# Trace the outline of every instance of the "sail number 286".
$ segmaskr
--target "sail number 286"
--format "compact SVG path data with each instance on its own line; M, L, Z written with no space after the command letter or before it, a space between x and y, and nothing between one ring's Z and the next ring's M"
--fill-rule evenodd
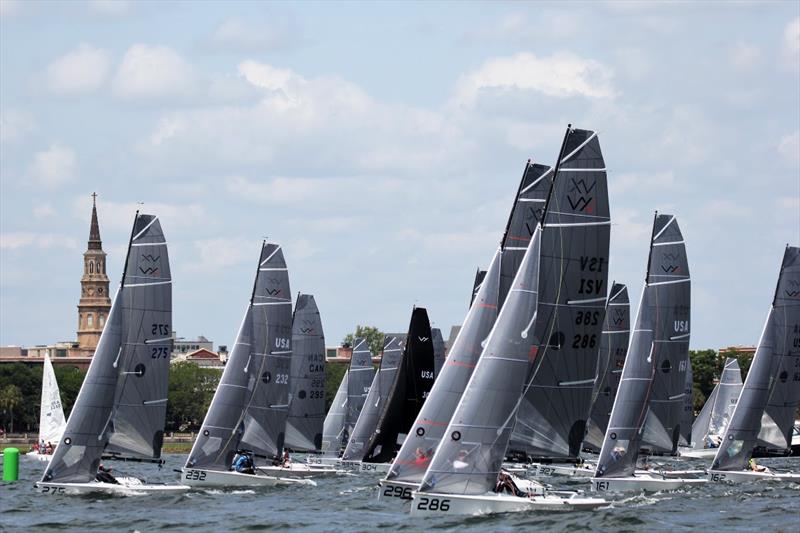
M437 511L441 511L445 512L449 511L450 507L450 499L442 499L430 497L421 497L417 505L417 509L422 510Z

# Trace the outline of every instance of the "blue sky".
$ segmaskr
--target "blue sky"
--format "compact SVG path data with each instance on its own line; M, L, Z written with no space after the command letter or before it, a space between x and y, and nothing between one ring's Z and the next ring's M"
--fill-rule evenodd
M692 348L756 343L771 299L784 245L800 243L800 2L616 3L409 3L13 2L1 0L0 17L0 344L32 344L74 339L82 260L88 234L92 190L97 192L100 223L112 284L117 284L136 203L160 217L168 239L174 282L174 328L183 336L203 334L220 344L231 343L249 295L262 236L283 244L293 290L316 294L329 346L335 344L358 323L393 331L405 329L413 304L427 307L433 323L445 331L464 318L475 268L488 263L501 236L526 158L553 164L567 123L598 131L609 174L612 214L611 277L629 285L634 303L641 290L653 210L676 214L685 236L693 280Z

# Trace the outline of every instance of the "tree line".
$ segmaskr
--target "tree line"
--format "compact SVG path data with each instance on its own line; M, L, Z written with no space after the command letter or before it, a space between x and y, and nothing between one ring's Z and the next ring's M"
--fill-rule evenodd
M166 431L195 431L199 429L221 376L220 369L202 368L191 362L181 362L170 365ZM6 432L38 432L42 376L42 366L19 363L2 363L0 367L0 422ZM690 351L693 372L694 410L699 412L720 376L726 359L714 350ZM55 365L54 369L60 390L65 415L69 416L86 372L67 365ZM330 408L335 394L347 368L346 364L328 364L326 370L326 410ZM742 370L742 376L744 380L753 356L745 353L727 353L727 357L736 357ZM370 339L376 352L380 350L375 339Z

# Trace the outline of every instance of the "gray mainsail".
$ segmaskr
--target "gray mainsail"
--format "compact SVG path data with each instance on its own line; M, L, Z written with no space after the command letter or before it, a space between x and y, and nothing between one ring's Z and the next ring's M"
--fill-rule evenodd
M710 394L692 427L692 448L699 449L718 447L736 404L742 388L741 372L736 358L727 358L719 382Z
M599 372L595 383L594 400L590 411L584 443L584 447L596 452L600 450L616 395L625 361L630 335L630 304L626 285L613 283L608 300L599 351L600 357L598 365Z
M478 267L473 285L473 289L471 294L470 307L474 301L483 282L486 275L487 270L482 270Z
M789 383L787 401L790 405L792 397L800 387L800 374L795 370L791 374L787 369L800 368L800 269L800 247L786 247L774 297L760 340L731 419L712 465L714 470L744 470L752 455L761 426L762 415L770 402L777 384Z
M246 449L260 456L275 457L281 453L285 423L291 353L291 302L287 269L280 246L263 242L251 297L235 342L210 406L186 463L186 467L227 471L237 450Z
M391 462L422 407L434 382L434 355L430 322L425 308L415 307L412 314L401 360L387 399L381 410L375 430L367 444L364 460L368 462Z
M610 229L610 218L605 165L597 135L592 131L569 128L566 133L542 225L538 315L534 330L538 342L530 381L519 409L509 448L511 454L539 458L575 460L580 452L591 402L605 312Z
M160 457L166 411L167 379L172 341L171 277L166 242L158 220L155 216L136 213L121 283L116 294L98 345L56 451L41 481L88 482L94 480L104 450L120 458L156 459Z
M482 344L487 337L497 317L497 302L499 287L501 252L499 248L495 254L484 279L477 293L475 303L470 308L460 330L450 349L441 373L437 375L428 399L423 405L386 478L402 481L420 483L434 453L456 408L482 352Z
M648 411L648 406L655 383L669 373L679 373L680 369L672 365L672 357L677 357L674 346L689 340L689 272L682 236L675 217L657 214L654 223L645 282L618 390L598 461L595 477L626 477L634 474L642 437L642 431ZM683 372L680 372L681 390L684 382Z
M537 313L541 227L537 226L516 276L509 291L508 296L486 341L481 355L423 478L419 491L456 494L483 494L494 488L508 444L514 419L532 360L536 353L530 348L536 345L533 337L533 327Z
M501 248L503 252L503 260L501 266L499 296L499 305L502 306L526 251L533 233L537 225L541 220L547 198L550 192L553 178L553 171L551 167L532 162L528 160L526 164L517 194L511 210L504 235L501 242Z
M690 291L689 270L683 238L676 222L669 223L669 215L656 215L656 226L662 228L664 232L654 244L661 252L661 262L656 268L661 280L675 282L669 286L669 299L659 301L660 320L673 321L673 331L669 338L656 338L656 373L649 402L649 410L642 435L641 447L655 454L675 454L680 439L685 399L685 389L689 355ZM664 241L668 234L672 241Z
M347 443L351 434L360 415L374 377L375 371L372 362L372 356L369 345L365 339L355 338L350 364L347 393L348 397L347 404L347 412L345 420L345 431L343 435L343 443Z
M445 360L445 344L440 328L431 328L434 355L435 375L438 377Z
M402 357L405 338L393 337L386 338L379 370L375 375L369 390L364 406L351 434L345 450L342 456L342 460L352 460L359 461L363 459L369 441L378 424L379 417L389 396L390 391Z
M348 398L347 394L349 381L349 370L346 371L334 397L332 404L325 418L323 429L322 444L321 449L325 455L338 456L344 443L345 423L347 412L347 404Z
M291 389L289 411L286 423L286 433L285 446L294 451L320 451L322 444L322 434L325 415L325 343L320 315L313 295L299 294L296 301L292 324L292 356L290 382Z

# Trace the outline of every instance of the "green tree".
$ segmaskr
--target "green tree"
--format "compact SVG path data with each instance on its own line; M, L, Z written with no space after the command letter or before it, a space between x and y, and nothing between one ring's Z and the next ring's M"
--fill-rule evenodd
M192 362L180 362L170 365L169 374L169 385L166 424L166 429L176 431L198 430L201 425L222 374L218 369L202 368Z
M330 409L339 386L349 367L345 364L338 364L326 363L326 384L325 399L326 411L327 413Z
M4 425L8 425L9 429L8 431L13 433L14 429L14 410L23 403L23 394L21 388L13 384L9 384L0 389L0 410L2 410L4 421Z
M716 351L708 349L709 350L702 350L690 351L690 355L695 389L701 392L703 401L709 396L715 386L715 382L721 374L724 364Z
M355 332L346 335L343 341L343 345L352 346L356 338L364 338L370 347L370 350L373 356L379 355L383 349L384 335L378 328L371 326L365 326L357 325Z
M754 354L748 353L735 351L726 353L726 357L732 357L737 359L742 375L742 380L745 379L749 371L752 361ZM724 366L724 360L723 363Z
M41 365L27 365L23 363L0 364L0 390L12 384L19 389L23 400L13 409L14 426L16 431L35 431L38 426L39 418L39 408L41 396L41 389L42 369Z
M86 375L86 371L70 365L55 365L54 370L59 389L65 416L68 417L70 413L84 380Z

